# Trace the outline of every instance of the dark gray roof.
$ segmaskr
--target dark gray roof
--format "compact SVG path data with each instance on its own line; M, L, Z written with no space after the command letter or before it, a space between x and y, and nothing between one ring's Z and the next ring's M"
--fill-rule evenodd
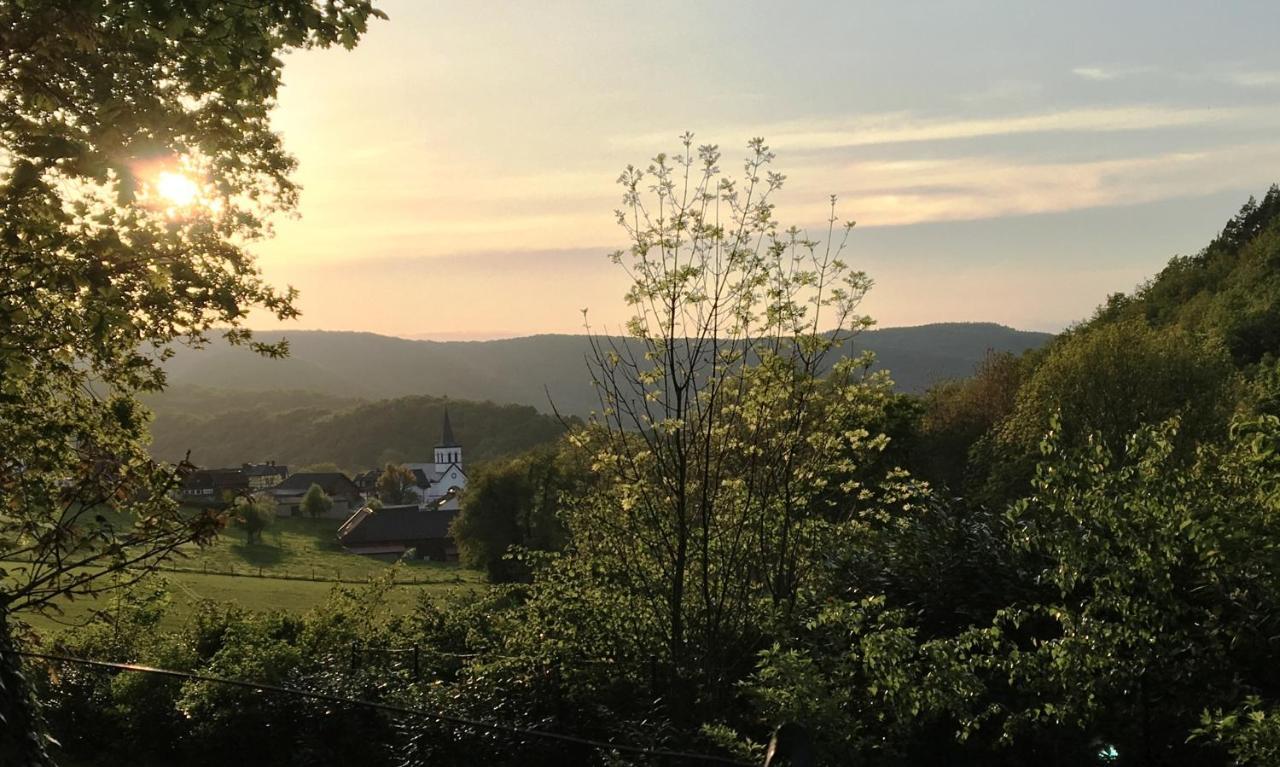
M427 488L431 486L431 481L421 469L413 469L411 472L415 478L417 487L422 488Z
M185 478L183 486L189 489L208 488L248 488L248 478L238 469L197 469Z
M366 514L362 511L356 513L365 515L341 533L340 542L346 546L386 543L401 543L410 544L418 541L449 538L449 526L458 512L433 509L421 510L415 505L401 506L386 506Z
M317 472L313 473L295 473L271 489L277 491L295 491L304 494L312 484L317 484L329 495L356 495L359 491L355 484L344 474L336 472Z

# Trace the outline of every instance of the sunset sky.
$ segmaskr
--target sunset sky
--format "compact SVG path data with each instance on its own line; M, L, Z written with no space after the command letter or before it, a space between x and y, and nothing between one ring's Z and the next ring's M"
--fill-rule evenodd
M780 222L818 229L829 194L839 194L841 216L858 220L850 259L877 281L865 307L884 327L953 320L994 321L1026 329L1055 330L1086 315L1110 292L1130 289L1175 254L1200 249L1243 202L1280 177L1280 2L885 2L869 3L515 2L381 0L390 21L376 23L356 51L310 51L289 57L276 124L300 162L300 217L277 222L277 238L256 247L268 278L301 288L303 318L288 327L368 331L410 337L462 339L580 331L582 307L599 323L616 324L624 315L622 277L604 255L626 243L613 221L619 170L675 147L685 129L725 151L725 168L736 168L749 137L765 136L789 182L778 199Z

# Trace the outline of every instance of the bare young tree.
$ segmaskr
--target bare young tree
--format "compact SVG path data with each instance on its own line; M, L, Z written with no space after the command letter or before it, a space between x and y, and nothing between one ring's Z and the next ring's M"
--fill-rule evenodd
M815 538L834 502L828 478L845 475L858 448L879 445L876 437L856 426L859 408L870 407L885 387L867 379L865 359L830 358L871 321L856 311L871 282L840 258L854 224L836 219L834 196L822 242L776 224L772 199L785 177L768 169L774 157L762 139L752 139L740 181L723 175L716 146L695 147L687 133L679 156L658 155L645 171L629 166L619 180L625 191L617 218L632 246L611 256L633 281L626 299L633 312L622 337L598 333L588 325L591 342L590 365L601 408L576 438L591 454L603 485L595 500L570 515L576 550L610 568L611 578L646 606L648 623L660 636L674 677L698 675L710 686L734 670L761 614L757 608L785 610L796 597Z

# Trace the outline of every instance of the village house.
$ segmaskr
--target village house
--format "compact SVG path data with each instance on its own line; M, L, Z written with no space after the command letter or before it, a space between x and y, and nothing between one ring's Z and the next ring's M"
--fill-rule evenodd
M377 482L382 473L382 469L375 468L356 474L352 479L362 496L367 500L371 500L377 496Z
M236 497L245 495L250 492L249 478L238 468L214 468L212 469L196 469L184 478L180 492L182 501L189 504L212 506L231 503Z
M363 498L358 487L346 474L339 472L300 472L290 476L284 481L265 491L277 503L277 514L281 516L304 516L301 507L303 499L312 485L318 485L332 501L332 506L325 518L344 519L363 504Z
M253 491L265 490L281 483L288 477L288 467L284 465L279 465L274 461L269 461L259 464L243 463L241 469L248 481L249 488Z
M280 484L288 475L288 467L269 461L261 464L244 463L240 468L216 468L196 469L184 479L180 492L181 501L198 505L223 505L231 503L238 497L243 497Z

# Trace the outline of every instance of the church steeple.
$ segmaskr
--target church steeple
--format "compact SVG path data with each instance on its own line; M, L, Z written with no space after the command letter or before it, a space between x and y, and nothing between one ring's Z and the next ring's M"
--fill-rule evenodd
M447 407L446 406L443 417L441 442L434 449L435 456L436 472L438 476L443 476L445 471L451 466L461 469L462 461L462 449L454 434Z
M451 424L447 407L444 409L442 435L440 447L457 447L459 446L455 438Z

